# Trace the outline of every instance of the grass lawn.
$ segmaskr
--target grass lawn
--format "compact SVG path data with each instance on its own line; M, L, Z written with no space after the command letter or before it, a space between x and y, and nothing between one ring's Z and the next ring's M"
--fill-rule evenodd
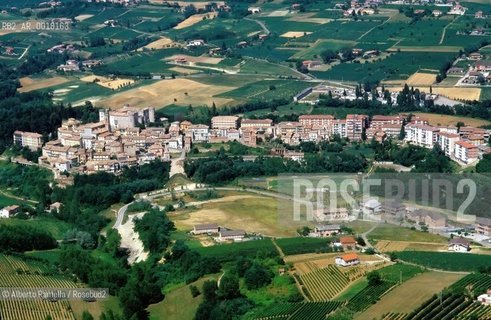
M1 208L12 205L19 205L23 204L23 201L13 198L7 196L7 195L0 193L0 208Z
M343 301L347 301L354 297L357 294L363 290L368 284L368 280L364 277L359 279L354 282L347 288L338 295L335 299L336 300Z
M84 311L88 311L95 319L99 318L100 314L104 311L108 310L112 310L116 314L123 314L119 302L118 297L110 296L105 299L93 302L89 302L81 300L70 300L70 306L77 320L79 319L83 319L82 315Z
M174 290L166 294L165 298L162 302L148 306L148 310L150 314L150 319L153 320L163 319L170 320L193 319L197 309L202 300L202 295L193 298L190 291L189 286L194 284L201 292L203 283L207 280L218 278L213 276L204 278L183 287Z
M398 286L382 297L377 303L355 317L355 320L370 319L378 319L389 312L398 313L408 313L418 307L424 302L443 289L449 286L464 276L460 274L453 274L438 272L426 272L411 279Z
M480 119L460 116L442 115L437 114L425 113L416 112L412 114L418 115L424 118L428 119L429 123L432 125L450 126L451 125L455 126L459 122L464 122L465 125L468 126L478 127L491 124L491 121ZM491 97L491 88L490 91L490 99ZM481 97L483 94L481 92ZM484 92L486 91L481 91Z
M0 219L0 227L3 225L18 225L27 226L27 225L49 232L54 238L58 239L62 239L64 234L69 230L73 228L70 224L53 218L45 217L38 217L30 219L24 220L12 218L10 219Z
M368 235L369 240L383 240L404 241L419 242L442 243L446 243L447 239L441 236L436 235L431 233L412 230L411 229L388 224L380 224L370 233Z
M298 290L293 278L288 275L281 275L276 274L271 284L265 287L255 290L247 290L246 288L242 288L243 294L257 305L266 306L270 305L279 299L286 299L296 293L298 293Z
M50 263L54 263L59 261L60 249L51 249L53 250L35 251L25 252L26 255L46 260L50 262Z

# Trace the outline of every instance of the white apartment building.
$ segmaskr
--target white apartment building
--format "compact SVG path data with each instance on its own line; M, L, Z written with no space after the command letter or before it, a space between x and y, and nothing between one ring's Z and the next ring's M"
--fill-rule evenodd
M455 147L455 142L456 142L460 140L460 136L456 133L444 132L441 131L437 133L437 141L440 147L445 154L446 156L451 157L454 155Z
M411 123L405 126L405 131L406 135L404 141L420 146L432 149L434 145L437 141L437 138L439 130L438 128L423 124L415 124Z
M22 147L26 147L33 151L36 151L41 148L43 143L42 140L42 135L34 132L15 131L13 135L13 139L14 143Z
M478 157L478 147L466 141L458 141L456 142L455 143L455 148L454 155L455 159L464 163L467 164L477 161Z

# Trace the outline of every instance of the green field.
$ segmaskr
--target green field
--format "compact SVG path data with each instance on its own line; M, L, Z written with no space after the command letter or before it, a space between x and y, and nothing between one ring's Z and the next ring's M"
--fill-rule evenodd
M0 219L0 226L5 225L9 225L30 226L39 228L44 230L48 232L56 239L62 239L64 234L69 230L73 228L70 224L54 218L46 217L35 217L27 220L13 218L7 219Z
M471 253L435 252L411 251L397 252L398 259L430 268L453 271L478 271L482 267L491 265L491 255L469 254Z
M296 238L284 238L275 240L278 245L281 249L285 255L291 255L307 253L320 252L324 252L328 249L329 241L324 238L314 238L298 237Z
M208 247L196 248L195 250L199 253L204 256L217 258L219 260L223 262L226 261L232 261L239 257L256 257L257 255L264 256L277 256L278 252L270 239L266 239L260 240L249 241L241 243L225 244Z
M368 236L369 240L384 240L401 241L418 242L441 243L445 243L448 241L446 238L431 233L412 230L408 228L399 227L394 225L384 224L379 224L376 229L370 232Z

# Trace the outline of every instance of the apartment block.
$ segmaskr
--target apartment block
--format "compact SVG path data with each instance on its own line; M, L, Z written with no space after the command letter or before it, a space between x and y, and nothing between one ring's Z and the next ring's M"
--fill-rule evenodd
M358 141L362 140L362 135L363 131L368 125L368 116L364 115L352 114L348 114L346 118L346 136L349 140L354 141Z
M434 145L437 141L437 138L439 130L438 128L423 124L417 124L411 123L405 126L405 131L406 135L404 141L420 146L432 149Z
M212 127L214 129L237 129L238 127L238 123L239 117L235 116L216 116L211 119Z
M459 141L455 142L455 148L454 155L455 159L464 163L467 164L477 161L478 157L478 147L474 145L467 141Z
M455 149L455 143L460 140L460 136L458 134L454 133L444 132L441 131L437 133L437 140L438 144L447 157L451 157L454 155Z
M42 147L43 143L42 139L42 135L34 132L15 131L13 135L13 139L14 143L22 147L26 147L33 151L36 151Z

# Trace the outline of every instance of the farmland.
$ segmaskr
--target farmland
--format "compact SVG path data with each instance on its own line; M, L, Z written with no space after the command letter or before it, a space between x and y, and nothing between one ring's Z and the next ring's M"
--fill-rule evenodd
M269 308L261 313L255 318L258 320L280 319L299 320L321 320L325 319L327 315L331 313L341 306L341 302L330 301L328 302L309 302L289 304L282 304L276 305L271 308Z
M276 242L282 250L285 255L293 255L306 253L321 252L326 251L330 242L326 239L320 238L301 238L289 238L277 239Z
M380 224L368 235L369 239L378 240L404 241L411 242L416 242L441 243L446 243L447 241L444 237L429 233L420 232L418 231L386 224Z
M467 126L481 127L480 126L490 125L491 123L490 121L479 119L467 117L458 116L444 115L433 114L429 113L424 113L416 112L413 114L423 117L427 119L431 125L444 126L455 126L459 122L463 122Z
M394 289L386 295L376 304L357 316L355 320L379 318L383 315L389 313L399 313L408 314L425 301L441 290L449 286L456 281L463 277L463 275L437 272L430 271L413 277Z
M437 252L411 251L405 251L397 253L398 258L402 260L424 266L430 268L453 271L478 271L480 267L491 265L491 256L486 255L459 253Z
M221 261L232 261L241 256L244 257L254 257L257 255L270 256L274 256L279 255L274 245L270 239L264 239L262 240L257 240L240 243L227 244L217 245L209 247L203 247L194 249L204 256L216 258Z

